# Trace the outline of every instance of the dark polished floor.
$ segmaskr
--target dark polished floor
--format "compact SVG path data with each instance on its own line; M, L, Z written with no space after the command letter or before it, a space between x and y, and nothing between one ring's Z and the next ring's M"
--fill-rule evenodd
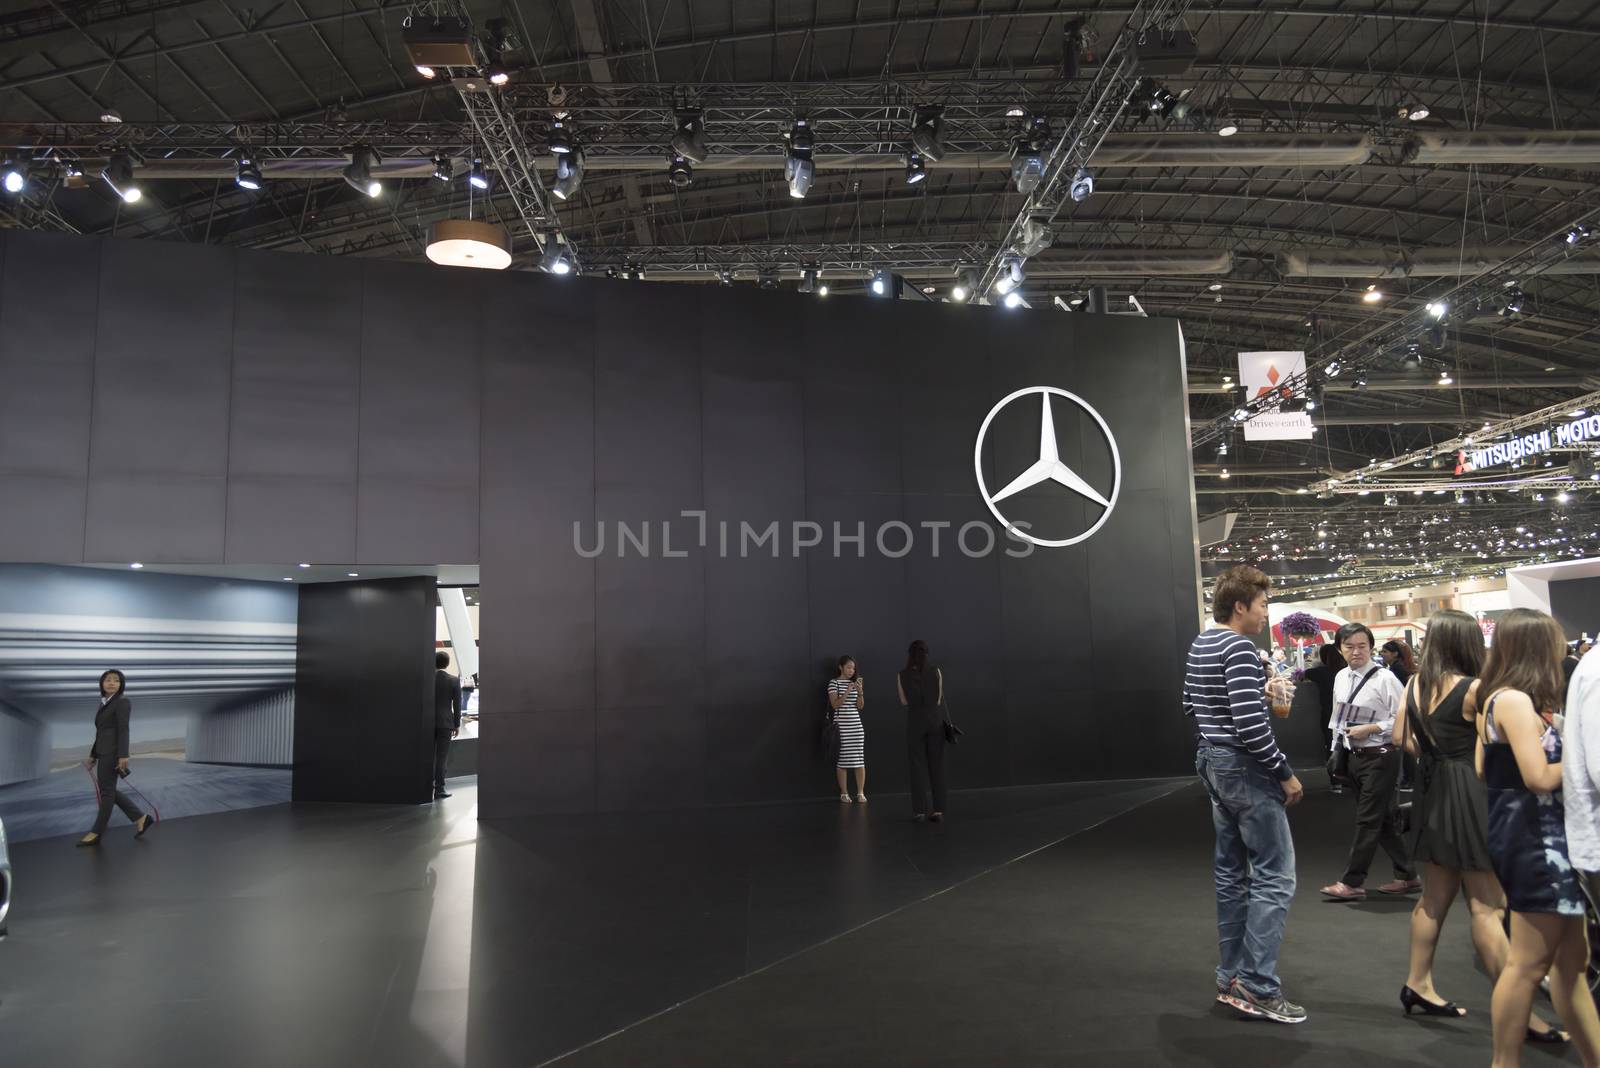
M9 940L0 944L0 1062L23 1065L87 1065L108 1055L132 1065L450 1066L779 1064L1444 1065L1487 1063L1487 982L1472 969L1464 925L1453 917L1440 956L1440 989L1475 1010L1468 1020L1443 1025L1403 1020L1393 1000L1404 975L1407 901L1328 906L1314 890L1337 876L1351 810L1348 799L1316 795L1294 814L1302 877L1283 960L1290 994L1306 1002L1313 1020L1297 1029L1236 1021L1210 1001L1214 949L1207 803L1189 781L1092 784L957 794L952 822L911 825L902 798L880 796L864 809L835 803L476 824L472 781L433 807L279 806L171 822L140 842L119 828L99 851L76 850L61 837L14 847L17 886ZM1555 1062L1530 1051L1528 1065Z

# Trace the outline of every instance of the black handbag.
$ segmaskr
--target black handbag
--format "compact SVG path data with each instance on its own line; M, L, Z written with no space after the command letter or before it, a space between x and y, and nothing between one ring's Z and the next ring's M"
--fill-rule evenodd
M821 729L821 743L824 755L832 762L836 764L842 748L842 741L840 729L831 710L826 716Z
M1355 781L1350 771L1350 750L1347 744L1341 744L1342 737L1337 735L1326 766L1331 783L1353 785ZM1368 672L1355 686L1343 704L1347 707L1353 704L1360 691L1371 678L1384 669L1380 667Z
M964 732L951 721L947 703L943 708L943 721L942 725L946 743L950 745L958 744L960 739Z

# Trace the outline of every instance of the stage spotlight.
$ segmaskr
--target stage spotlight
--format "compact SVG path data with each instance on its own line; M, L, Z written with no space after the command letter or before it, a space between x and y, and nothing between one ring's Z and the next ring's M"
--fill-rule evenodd
M995 292L1003 296L1020 286L1026 277L1024 263L1021 257L1011 253L1002 260L1001 267L993 287Z
M1236 422L1245 422L1252 416L1247 406L1240 406L1235 408L1232 414L1232 419Z
M1591 230L1586 226L1582 224L1576 224L1565 234L1565 243L1569 245L1573 245L1587 239L1592 236Z
M554 235L546 237L544 253L540 261L540 269L552 275L564 276L572 273L572 263L565 250Z
M1019 290L1013 289L1005 294L1003 298L1003 306L1009 309L1014 309L1020 306L1024 303L1024 299Z
M236 178L236 184L241 188L252 191L260 190L263 182L263 177L260 167L249 157L243 156L237 161Z
M107 108L102 111L99 117L99 121L104 124L119 124L123 122L123 118L118 110L111 108Z
M1419 370L1423 363L1419 343L1410 342L1405 347L1400 357L1400 363L1403 369L1410 371Z
M1435 320L1440 320L1444 318L1448 311L1448 305L1442 301L1431 301L1426 306L1426 310L1429 316Z
M926 179L927 174L922 157L914 152L906 155L906 183L913 185L918 184Z
M1236 121L1230 118L1223 118L1220 122L1217 131L1218 135L1222 137L1230 137L1235 135L1240 131Z
M1017 253L1025 259L1031 259L1049 248L1053 242L1053 234L1044 221L1029 216L1023 223L1016 248Z
M126 203L133 204L142 200L142 191L135 182L133 172L132 159L128 151L120 149L113 153L100 174L105 183Z
M1388 507L1397 507L1399 502L1397 496L1393 494L1386 494L1383 499L1384 505Z
M1317 409L1323 404L1324 392L1322 384L1312 384L1308 388L1305 400L1305 410L1309 412Z
M453 180L453 162L450 157L442 153L436 153L432 159L433 167L432 178L447 184Z
M377 154L369 145L356 145L350 151L351 161L342 171L343 180L354 189L370 198L377 198L382 192L382 182L371 174L372 165L380 160Z
M491 85L498 87L506 85L510 79L509 71L496 60L485 69L484 75Z
M480 158L474 158L468 174L469 185L479 190L487 190L490 185L490 178Z
M1452 384L1454 380L1448 370L1441 371L1438 383L1441 386L1448 386Z
M1028 113L1025 107L1021 105L1014 104L1008 106L1005 112L1005 118L1015 120L1026 120Z
M1042 179L1044 167L1044 160L1042 155L1026 138L1017 140L1014 146L1011 167L1012 179L1019 193L1028 194L1036 189Z
M688 159L676 151L670 154L668 173L669 180L674 187L683 188L690 186L694 178L693 169Z
M815 267L807 266L802 269L802 277L798 286L798 292L805 294L811 294L815 292L820 271Z
M437 75L437 71L432 67L425 64L416 64L415 69L418 74L426 79L433 80Z
M1352 382L1352 389L1357 391L1366 389L1368 385L1368 379L1366 371L1358 371Z
M1325 376L1331 379L1338 377L1343 368L1342 363L1336 359L1329 362L1324 368Z
M814 142L813 134L805 117L797 117L786 137L789 142L785 164L785 178L788 184L790 196L794 199L804 199L808 194L814 179L815 169L812 157Z
M1525 298L1518 282L1512 281L1505 283L1505 294L1502 306L1499 313L1502 318L1509 319L1514 318L1522 313Z
M1377 288L1376 284L1369 284L1363 294L1361 299L1367 303L1375 303L1383 299L1383 293Z
M1397 117L1415 122L1428 118L1431 113L1430 109L1424 104L1415 102L1400 105L1397 109Z
M1075 202L1082 202L1094 193L1094 179L1092 173L1086 169L1079 169L1074 176L1069 188L1070 197Z
M882 297L891 295L893 290L893 279L891 273L885 269L881 269L873 273L869 282L869 289L872 295Z
M547 136L547 147L549 152L554 155L562 155L570 153L573 149L573 143L566 125L564 117L559 116L552 118L549 132Z
M581 146L573 145L573 150L558 157L556 173L557 180L551 190L552 194L563 201L571 199L577 192L583 180L585 169L585 158Z
M1227 440L1223 440L1216 446L1216 454L1219 458L1229 456L1230 447Z
M958 271L956 280L952 287L950 295L952 301L960 303L969 300L974 294L977 288L977 277L974 271L967 269Z
M816 289L816 295L819 297L826 297L829 292L829 287L824 283L820 283Z
M1161 114L1170 110L1177 101L1177 97L1168 89L1164 86L1152 83L1149 89L1146 104L1149 111L1154 114Z
M945 152L942 142L942 107L935 105L927 105L916 108L910 138L917 151L926 161L939 162L944 156Z
M7 193L17 194L23 191L27 182L27 162L19 158L9 158L5 163L3 169L0 173L0 182Z
M1458 490L1454 495L1454 502L1458 505L1467 505L1467 494L1463 491Z
M694 163L703 163L709 158L703 114L700 110L687 110L678 112L676 118L676 128L671 140L671 148L679 156Z

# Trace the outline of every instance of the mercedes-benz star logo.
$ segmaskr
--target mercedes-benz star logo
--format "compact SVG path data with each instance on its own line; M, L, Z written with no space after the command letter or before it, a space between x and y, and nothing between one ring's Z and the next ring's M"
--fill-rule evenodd
M1120 487L1121 476L1120 459L1115 439L1104 419L1086 402L1072 393L1051 386L1033 386L1011 393L996 404L984 419L977 438L974 459L978 487L989 510L1014 536L1040 546L1053 547L1069 546L1085 540L1098 531L1111 515ZM983 470L983 447L989 427L997 414L1015 400L1035 394L1040 395L1041 409L1039 459L995 493L989 493ZM996 507L1000 502L1044 482L1056 482L1101 507L1102 511L1097 521L1075 537L1057 540L1035 537L1019 529ZM1052 395L1063 397L1075 404L1089 415L1105 437L1112 461L1112 482L1109 495L1104 495L1060 460L1050 400Z

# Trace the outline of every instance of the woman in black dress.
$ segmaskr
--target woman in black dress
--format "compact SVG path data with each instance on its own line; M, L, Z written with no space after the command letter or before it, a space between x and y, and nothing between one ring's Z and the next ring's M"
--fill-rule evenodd
M1472 941L1492 980L1503 970L1509 950L1503 917L1505 899L1489 855L1487 793L1473 765L1477 731L1464 707L1466 695L1483 664L1486 651L1481 628L1473 616L1447 609L1432 616L1419 671L1406 688L1404 716L1396 722L1395 742L1419 758L1418 780L1412 808L1408 843L1415 861L1422 865L1424 890L1411 916L1409 975L1399 997L1407 1016L1414 1010L1437 1016L1462 1016L1467 1012L1439 995L1433 985L1433 961L1443 923L1457 895L1464 890L1469 902ZM1529 1018L1528 1037L1535 1041L1562 1041L1565 1036L1534 1016Z
M898 696L907 713L907 735L914 820L942 821L946 800L946 788L944 772L944 749L945 745L942 672L928 662L929 649L923 640L911 642L906 668L897 676ZM928 806L931 791L931 812Z
M1583 1063L1590 1068L1600 1065L1600 1020L1585 980L1589 954L1585 931L1585 898L1567 853L1561 786L1561 738L1553 719L1563 704L1563 631L1549 615L1529 609L1513 609L1497 622L1493 645L1480 679L1468 690L1467 708L1477 714L1477 764L1487 786L1489 853L1511 911L1510 957L1495 986L1492 1009L1495 1068L1516 1068L1535 991L1544 975L1550 975L1550 996L1572 1036Z
M117 788L118 772L127 769L129 762L129 726L132 706L126 695L126 682L122 671L111 669L100 677L100 704L95 717L96 740L83 766L95 770L99 803L97 818L92 830L78 842L78 846L97 846L108 824L113 803L136 825L136 837L142 837L154 821L153 817L142 813L129 797Z

